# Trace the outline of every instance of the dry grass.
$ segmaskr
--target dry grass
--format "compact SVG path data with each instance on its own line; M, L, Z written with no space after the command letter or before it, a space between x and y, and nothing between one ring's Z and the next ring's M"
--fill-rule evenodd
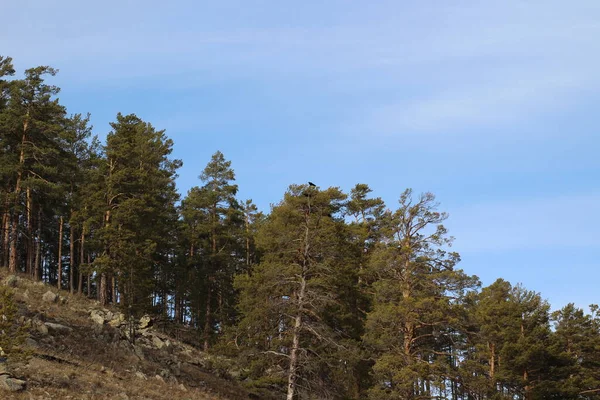
M31 333L33 355L26 365L14 366L13 375L27 381L26 391L18 393L0 393L1 399L167 399L171 400L182 399L249 399L248 393L237 383L217 376L197 365L181 362L180 372L165 374L169 370L172 357L164 351L156 349L144 349L142 357L137 354L129 342L119 339L119 331L107 325L101 326L93 323L89 318L89 309L100 308L97 302L76 294L72 295L65 291L32 282L22 277L14 290L21 314L26 318L62 324L73 328L71 333L45 335L32 328ZM49 289L64 298L64 302L46 303L41 298ZM7 274L6 269L0 269L0 278L3 282ZM202 357L202 353L193 348L192 357ZM168 376L164 378L156 377L162 373Z
M25 368L18 371L26 377L28 383L26 392L7 395L6 399L120 399L219 399L219 397L210 395L195 389L188 389L182 390L177 384L164 382L155 378L147 379L141 379L132 374L122 374L110 369L102 369L96 365L92 366L70 365L62 363L58 364L54 361L43 360L34 357Z

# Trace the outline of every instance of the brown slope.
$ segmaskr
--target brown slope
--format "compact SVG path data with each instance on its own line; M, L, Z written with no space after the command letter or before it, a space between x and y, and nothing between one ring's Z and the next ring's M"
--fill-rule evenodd
M109 322L98 324L90 319L90 313L116 318L117 311L100 307L97 302L78 295L74 295L37 282L32 282L23 276L11 282L21 315L20 322L29 325L30 337L28 347L32 354L27 363L13 367L10 374L27 382L25 390L17 393L0 392L0 398L5 399L228 399L234 400L251 398L247 391L235 381L215 374L209 366L218 360L153 328L138 330L134 345L126 337L126 327L111 326ZM7 281L6 270L0 269L0 279L4 285ZM52 294L56 294L56 300L51 302Z

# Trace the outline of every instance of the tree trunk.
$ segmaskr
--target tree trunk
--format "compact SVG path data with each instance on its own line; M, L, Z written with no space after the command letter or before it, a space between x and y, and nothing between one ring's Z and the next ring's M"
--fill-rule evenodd
M493 384L494 384L495 370L495 360L496 356L495 351L495 345L494 343L490 343L488 344L490 351L490 372L489 370L490 378Z
M204 351L208 351L210 346L209 344L212 328L211 317L212 319L211 312L212 290L211 286L213 282L212 276L209 280L209 285L207 290L206 307L205 321L204 330L204 340L203 347Z
M183 322L183 316L182 312L183 308L183 295L182 284L183 278L180 273L176 273L176 283L175 294L174 298L175 310L174 321L179 324ZM192 260L194 256L194 246L193 242L190 246L190 260Z
M87 294L88 298L91 297L91 289L92 273L90 272L87 277ZM89 253L88 252L87 259L87 264L90 265L91 263L91 257Z
M111 278L111 290L112 300L112 304L117 304L116 279L114 273Z
M183 324L185 321L185 311L184 300L183 296L180 296L178 300L179 315L178 322L179 324Z
M249 231L250 223L249 216L250 215L246 214L245 222L246 240L246 264L247 272L251 271L250 270L250 238Z
M404 324L403 347L405 356L407 360L410 360L411 353L414 334L415 329L413 321L409 319ZM404 275L406 276L406 280L404 284L404 288L402 293L403 299L407 301L411 296L411 290L410 285L408 281L408 277L410 273L410 261L406 261L405 266Z
M9 260L9 273L16 273L17 269L17 247L18 225L18 212L15 210L13 210L12 223L11 222L10 233Z
M98 296L99 294L99 300L101 305L104 306L106 305L108 301L107 294L108 289L107 284L107 278L105 273L102 273L100 279L100 286Z
M75 258L76 260L75 251L75 228L71 222L70 227L70 234L69 253L70 251L69 259L70 263L69 264L69 289L71 294L74 293L74 280Z
M524 400L529 400L530 396L530 392L531 388L528 381L528 373L527 369L524 369L523 373L524 389ZM523 319L524 321L524 316L522 316L521 319L520 332L521 330L521 338L524 338L525 336L524 324Z
M8 196L5 203L5 207L3 215L2 224L2 231L3 235L2 242L2 267L8 267L9 261L10 224L10 219L9 204Z
M32 206L31 191L29 186L26 191L27 197L26 213L27 217L27 247L26 264L26 268L25 272L31 275L34 256L34 243L33 235L32 218L31 214Z
M181 310L180 306L181 294L181 288L180 286L181 284L177 273L176 276L175 285L174 300L174 323L179 324L181 320Z
M302 318L303 306L306 288L306 278L303 276L301 281L300 290L298 294L298 302L299 306L297 314L294 319L293 335L292 340L292 347L290 352L288 376L288 386L286 400L293 400L296 392L299 359L298 354L300 347L300 335L303 322Z
M20 199L22 176L22 169L25 159L25 152L26 134L28 127L28 121L26 117L23 123L23 131L19 159L19 164L15 186L14 195L14 205L12 222L10 232L10 244L9 267L9 271L12 273L16 273L17 267L17 243L18 229L19 215L18 208Z
M108 292L107 277L105 272L103 272L100 277L100 284L98 290L98 298L101 304L101 305L105 306L108 301ZM104 218L104 224L107 228L110 224L110 218L111 214L110 210L106 210ZM110 249L108 241L105 244L105 252L110 258Z
M309 240L310 226L310 216L311 212L310 197L308 198L308 207L305 213L305 219L304 223L305 227L302 260L302 270L300 278L300 287L297 296L297 303L298 309L294 321L294 325L292 333L292 347L290 351L288 377L288 386L286 400L293 400L296 394L299 360L300 336L303 325L303 321L302 317L304 309L304 303L306 294L307 278L308 270L310 266L309 258L310 254L310 244Z
M34 266L35 271L34 272L34 279L39 282L40 278L40 269L41 247L41 232L42 216L42 212L41 207L39 207L38 214L37 226L36 239L36 252Z
M162 303L163 313L165 317L165 321L167 321L170 317L169 309L168 304L168 298L166 282L167 281L166 277L162 279L164 279L165 283L164 287L162 291ZM166 274L167 273L163 274L166 275Z
M8 270L12 273L17 272L17 236L19 221L19 198L21 194L21 181L23 177L23 164L25 164L25 143L27 140L27 127L30 123L26 118L23 122L23 135L21 138L21 150L19 154L19 166L17 169L17 180L15 184L15 200L13 212L12 223L10 229L10 254L8 262Z
M209 272L211 275L208 280L207 296L206 307L205 322L204 331L204 351L208 351L210 345L209 341L212 334L212 310L211 306L212 298L212 291L214 284L215 280L212 275L212 271L216 270L213 265L217 247L216 240L216 231L214 226L216 219L216 204L215 204L212 211L213 219L212 218L213 225L211 228L211 254L212 258L210 262L211 271Z
M63 216L60 216L59 221L59 227L58 250L58 265L57 272L58 290L62 289L62 255L63 233L63 223L64 221Z
M82 266L85 264L84 257L84 253L85 235L84 231L82 228L80 247L80 261L78 275L79 279L78 280L78 293L82 295L83 287L83 274L81 270Z

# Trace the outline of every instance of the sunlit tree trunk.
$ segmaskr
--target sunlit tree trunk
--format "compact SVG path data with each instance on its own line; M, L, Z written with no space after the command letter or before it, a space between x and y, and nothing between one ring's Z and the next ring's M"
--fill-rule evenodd
M63 216L60 216L59 221L59 227L58 250L58 265L57 272L58 290L62 289L62 272L63 274L62 265L62 257L63 235L63 226L64 220Z
M69 287L70 293L74 293L74 277L75 261L76 257L75 252L75 228L72 222L70 225L69 252Z
M9 210L10 204L7 196L2 221L2 266L7 268L9 260L10 224L10 212Z
M107 278L105 273L102 273L100 277L99 298L100 304L104 306L108 303L108 296Z
M41 264L40 266L41 258L41 238L42 216L42 212L41 207L38 211L37 227L36 238L36 246L35 255L34 270L35 268L34 275L34 279L39 282L40 278L40 272Z
M34 256L34 252L32 218L31 214L32 206L31 191L29 186L26 191L26 198L27 200L26 205L27 227L27 243L26 264L26 268L25 273L31 274Z
M20 200L23 167L25 159L25 146L27 138L28 123L28 118L27 116L23 123L23 131L20 150L19 161L19 165L17 169L17 175L14 193L14 208L12 218L12 222L10 230L10 247L9 266L9 270L11 273L15 273L17 269L17 249L18 231L19 215L18 208Z
M80 245L80 261L78 275L78 293L82 295L83 287L83 274L81 269L85 262L84 257L85 233L83 229L82 229Z

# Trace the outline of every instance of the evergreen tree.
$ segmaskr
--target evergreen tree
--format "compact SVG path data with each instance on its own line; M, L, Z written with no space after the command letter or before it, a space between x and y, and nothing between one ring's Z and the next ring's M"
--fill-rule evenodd
M448 215L437 211L434 195L427 193L415 198L409 189L401 195L399 209L391 212L366 184L356 184L348 197L337 188L321 190L313 184L292 186L266 216L249 200L239 204L234 171L221 152L216 152L200 175L201 185L192 188L177 209L176 173L182 161L170 159L173 143L165 134L135 116L118 114L104 145L93 135L89 117L78 114L69 117L57 98L59 88L45 82L58 71L46 65L26 70L22 78L16 77L11 57L0 58L0 265L70 290L97 296L101 303L119 303L132 321L143 313L153 313L177 324L189 324L196 328L203 349L237 354L254 386L284 392L287 399L309 398L436 399L479 400L600 399L600 318L596 304L587 313L571 304L551 314L541 295L500 279L477 293L478 280L455 268L460 256L448 249L452 241L442 224ZM0 355L12 361L23 356L24 327L19 325L12 290L0 286Z
M10 82L6 79L15 74L11 57L5 57L0 55L0 183L0 208L2 215L0 230L1 245L0 250L0 265L4 266L8 266L10 235L10 214L12 185L13 167L16 163L14 158L16 151L15 145L7 131L8 104L10 93Z
M502 354L506 380L511 383L516 384L525 400L546 398L545 393L546 386L544 381L548 373L547 369L550 364L551 355L548 350L550 332L549 319L549 304L543 300L539 294L525 289L518 284L512 288L509 299L514 306L515 311L511 333L511 341L505 344ZM515 328L519 329L515 336Z
M255 238L257 233L258 226L264 218L263 213L258 211L258 209L251 199L245 201L243 209L244 231L245 265L245 272L251 272L252 265L253 265L258 261L259 255L257 249Z
M477 395L483 398L512 399L539 399L552 398L553 394L552 383L555 366L560 365L560 360L550 347L549 306L537 293L529 291L518 285L514 287L503 279L499 279L491 285L483 289L477 297L476 306L470 310L475 321L475 332L470 341L471 347L463 367L465 391L471 395Z
M168 260L170 240L165 231L176 224L175 202L177 198L174 182L176 170L182 163L168 158L172 150L173 142L165 136L164 131L157 131L149 124L144 122L134 115L119 115L116 122L110 125L113 129L106 139L103 191L104 201L103 225L97 234L104 246L102 254L94 260L94 266L100 277L100 298L102 303L108 302L109 282L113 302L118 301L131 317L150 310L156 293L154 283L160 269Z
M351 191L350 196L350 200L347 205L347 214L353 217L353 221L350 222L357 248L357 258L359 258L359 284L363 283L365 273L364 269L367 264L373 248L379 241L381 234L380 230L385 212L385 205L381 198L367 198L368 194L372 191L367 184L357 184Z
M100 144L98 138L92 135L92 127L90 123L90 114L84 117L80 114L76 114L68 118L63 141L67 156L63 162L63 166L65 207L68 211L69 216L67 221L69 230L68 242L69 246L69 272L68 279L70 292L77 290L80 294L83 289L83 278L87 271L84 271L86 263L84 255L86 236L90 228L85 229L84 222L86 218L90 213L88 209L95 196L102 192L99 183L99 175L97 171L99 167L100 153Z
M287 398L292 399L300 393L307 395L314 392L339 398L351 391L355 377L353 367L357 361L356 344L348 332L353 314L348 302L356 283L355 265L351 265L349 243L350 235L342 219L346 196L337 187L321 191L311 185L290 186L282 202L277 205L260 228L258 239L262 254L261 261L250 274L240 275L235 284L241 291L239 307L242 318L238 327L238 339L252 356L251 368L255 377L281 379L285 377ZM272 369L278 366L278 372Z
M87 296L91 297L95 288L95 269L92 263L97 255L101 255L105 247L101 237L102 229L104 225L105 207L106 202L105 193L105 180L106 162L100 140L95 136L89 141L86 149L78 160L79 166L77 173L74 178L79 180L73 194L73 203L74 208L69 223L78 233L78 269L79 273L78 286L78 293L86 292ZM96 295L100 294L96 290ZM84 287L84 278L86 283Z
M554 322L554 332L552 336L552 350L559 355L556 359L560 362L552 368L551 384L556 394L553 398L570 399L594 399L600 397L600 356L598 352L600 348L600 320L598 316L598 308L595 304L590 306L591 314L585 314L583 310L576 307L571 303L551 315Z
M31 270L34 251L32 240L35 224L33 220L35 214L34 209L38 210L38 219L42 218L41 212L47 211L46 220L53 217L52 212L60 201L57 190L59 182L58 168L63 154L60 136L64 128L65 110L54 97L59 93L59 87L45 84L45 75L53 76L58 71L46 66L42 66L25 70L25 78L10 81L5 92L8 96L0 123L0 131L4 132L3 145L7 152L3 164L8 166L6 177L9 195L5 205L8 213L8 263L10 271L15 272L20 269Z
M232 285L235 274L239 273L243 264L243 216L241 207L235 197L238 187L233 183L235 176L230 161L226 161L221 152L216 152L200 176L204 186L192 188L182 203L182 212L189 251L190 267L195 273L195 287L192 295L192 307L197 310L196 315L197 326L202 325L204 350L208 350L215 334L221 331L225 325L232 325L235 300Z
M422 195L414 202L411 191L407 190L400 196L400 209L387 215L382 240L375 248L369 265L375 281L373 285L374 295L373 309L367 317L365 340L373 349L376 359L373 371L377 382L369 394L372 399L413 399L433 396L446 386L445 380L452 354L445 344L450 341L460 323L461 302L466 292L476 287L477 280L454 268L460 257L455 253L449 253L444 248L452 242L442 224L448 215L438 212L434 196L428 193Z

